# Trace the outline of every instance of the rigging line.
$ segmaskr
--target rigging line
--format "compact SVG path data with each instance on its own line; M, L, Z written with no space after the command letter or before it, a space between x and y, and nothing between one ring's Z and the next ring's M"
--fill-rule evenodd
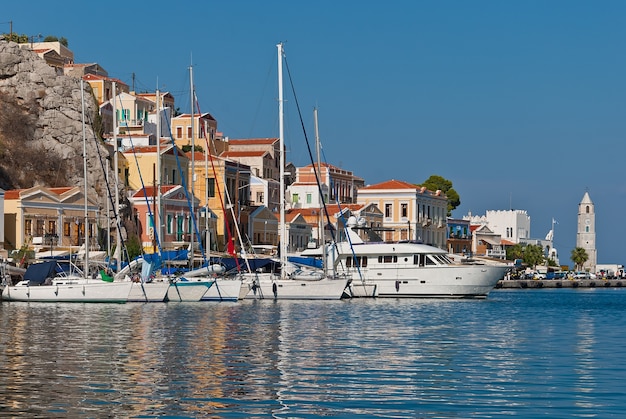
M345 234L347 240L349 244L351 251L353 260L353 264L356 268L362 283L364 284L364 279L360 267L360 263L359 263L349 234ZM335 198L339 211L340 219L344 226L344 230L347 225L347 221L345 219L339 198L338 190L335 190ZM324 159L326 162L326 158L322 150L322 154L324 155ZM344 267L345 270L348 267Z
M291 88L298 113L299 118L304 135L310 159L312 163L318 189L318 193L323 197L323 192L321 184L313 156L309 140L306 131L303 120L302 115L296 93L286 56L283 50L283 56L288 75ZM324 202L323 208L328 224L331 225L330 217L328 213L328 210ZM335 235L333 230L331 230L331 237L334 242L336 240Z
M155 218L152 210L143 178L140 168L139 162L136 153L136 151L128 123L126 119L124 119L125 128L127 129L129 142L133 153L133 155L138 172L146 205L148 210L148 214L152 224L153 228L153 232L158 249L160 255L162 255L162 249L158 234L158 229L154 227L156 227ZM123 109L123 105L120 98L121 109ZM115 144L116 153L117 151L117 144ZM142 248L142 255L143 253L143 245Z
M169 120L166 117L166 122L167 128L172 145L174 154L178 169L181 174L181 178L182 184L187 202L189 208L192 208L189 191L186 182L186 178L182 169L179 157L179 150L177 146L173 137ZM201 240L199 240L199 248L204 258L204 248ZM194 222L195 227L195 214L190 214ZM189 115L191 115L191 122L193 122L193 112ZM193 255L189 255L192 257L192 264L193 262Z
M109 179L107 177L106 182L107 190L107 194L116 223L118 233L121 232L121 222L115 207L109 183ZM86 115L92 127L93 139L96 145L96 149L101 167L103 173L107 173L103 160L99 145L99 141L95 134L95 130L93 129L94 121L92 120L90 115ZM122 249L122 253L121 254L126 256L126 260L130 261L129 255L125 240L121 239ZM107 214L107 218L110 224L110 216L111 215ZM114 152L118 152L115 149L114 147Z
M206 133L204 125L201 126L204 137L209 160L210 160L214 179L217 180L217 176L213 156L214 155L210 152L209 139ZM226 211L219 184L216 180L215 185L217 190L218 196L222 211L225 218ZM231 253L229 250L232 240L232 234L230 228L229 223L225 221L225 228L226 226L228 240L227 245L227 252ZM236 228L239 229L238 225L231 208L231 215ZM238 272L241 270L238 258L234 257ZM199 114L201 114L199 103L196 96L196 106L198 109ZM224 179L226 175L226 163L224 160ZM214 139L211 135L211 142L213 142L213 149L215 149ZM249 271L252 271L246 258L246 263ZM229 203L232 204L228 195ZM225 191L228 196L226 187ZM208 200L206 204L208 208ZM208 185L204 186L208 188Z

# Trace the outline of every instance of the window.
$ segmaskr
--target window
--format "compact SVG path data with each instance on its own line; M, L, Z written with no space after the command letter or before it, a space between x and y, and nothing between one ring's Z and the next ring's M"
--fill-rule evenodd
M24 231L26 235L32 235L32 220L30 219L26 219L24 222Z
M307 193L306 196L306 202L307 204L311 204L312 202L312 195L311 193Z
M36 236L43 236L44 234L44 220L36 220Z
M385 205L385 217L387 218L391 218L392 216L392 204L388 203L386 204Z
M192 138L192 128L193 127L189 126L187 128L187 138Z
M378 258L378 262L381 263L397 263L397 256L395 255L387 255L383 256L379 256Z
M297 193L293 193L295 194L292 194L292 203L298 203L299 201L299 195Z
M56 221L54 220L49 220L48 223L48 227L47 232L51 234L56 234Z
M71 236L70 235L70 222L67 222L67 221L63 223L63 235L67 237Z
M209 197L215 197L215 178L208 178L207 181L208 182L207 191Z
M178 126L180 127L176 127L176 137L180 139L181 137L182 139L182 127Z
M346 259L346 266L349 267L355 266L356 267L367 267L367 256L360 256L356 257L356 263L355 261L355 257L351 256Z
M167 230L167 234L172 234L173 228L173 218L171 214L167 214L167 224L166 222Z
M401 217L406 218L408 215L408 204L406 203L402 203L401 206Z

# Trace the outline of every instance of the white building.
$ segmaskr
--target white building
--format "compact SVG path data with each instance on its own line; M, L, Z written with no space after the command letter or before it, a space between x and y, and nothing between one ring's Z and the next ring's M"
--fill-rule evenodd
M522 239L528 239L530 236L530 230L531 220L526 210L488 210L484 216L474 216L470 213L462 219L469 220L471 224L478 225L487 225L492 232L501 236L501 238L514 243L520 243Z

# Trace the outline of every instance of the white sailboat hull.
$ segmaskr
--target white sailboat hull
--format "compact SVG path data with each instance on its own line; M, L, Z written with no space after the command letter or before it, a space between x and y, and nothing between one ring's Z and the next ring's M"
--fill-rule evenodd
M166 299L170 285L169 281L154 281L152 282L134 282L129 295L128 302L164 302Z
M347 285L346 279L336 279L324 278L315 280L285 279L273 278L264 276L260 276L256 278L245 279L241 290L246 293L244 299L263 299L286 300L340 300Z
M239 278L216 278L214 285L209 288L202 298L202 301L237 301L240 299L240 295L242 288L242 280Z
M132 286L132 282L112 282L96 281L74 282L72 281L58 284L29 286L25 285L6 286L2 294L2 299L8 301L43 302L77 302L82 303L89 302L112 303L126 303L128 299Z
M214 283L213 279L209 280L185 281L175 281L170 284L167 294L167 300L171 302L196 302L200 301L207 291L211 288Z

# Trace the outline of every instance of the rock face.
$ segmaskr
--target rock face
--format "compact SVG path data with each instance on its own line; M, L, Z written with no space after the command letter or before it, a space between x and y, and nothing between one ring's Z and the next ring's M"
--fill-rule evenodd
M107 195L103 164L107 164L108 151L96 137L91 125L99 110L89 86L86 82L81 93L81 80L59 74L42 59L29 49L20 49L17 43L0 41L0 188L7 190L42 185L50 187L69 186L84 186L83 165L83 143L86 147L88 182L91 196L103 206ZM85 120L83 124L82 102L84 97ZM86 138L83 142L83 125Z

